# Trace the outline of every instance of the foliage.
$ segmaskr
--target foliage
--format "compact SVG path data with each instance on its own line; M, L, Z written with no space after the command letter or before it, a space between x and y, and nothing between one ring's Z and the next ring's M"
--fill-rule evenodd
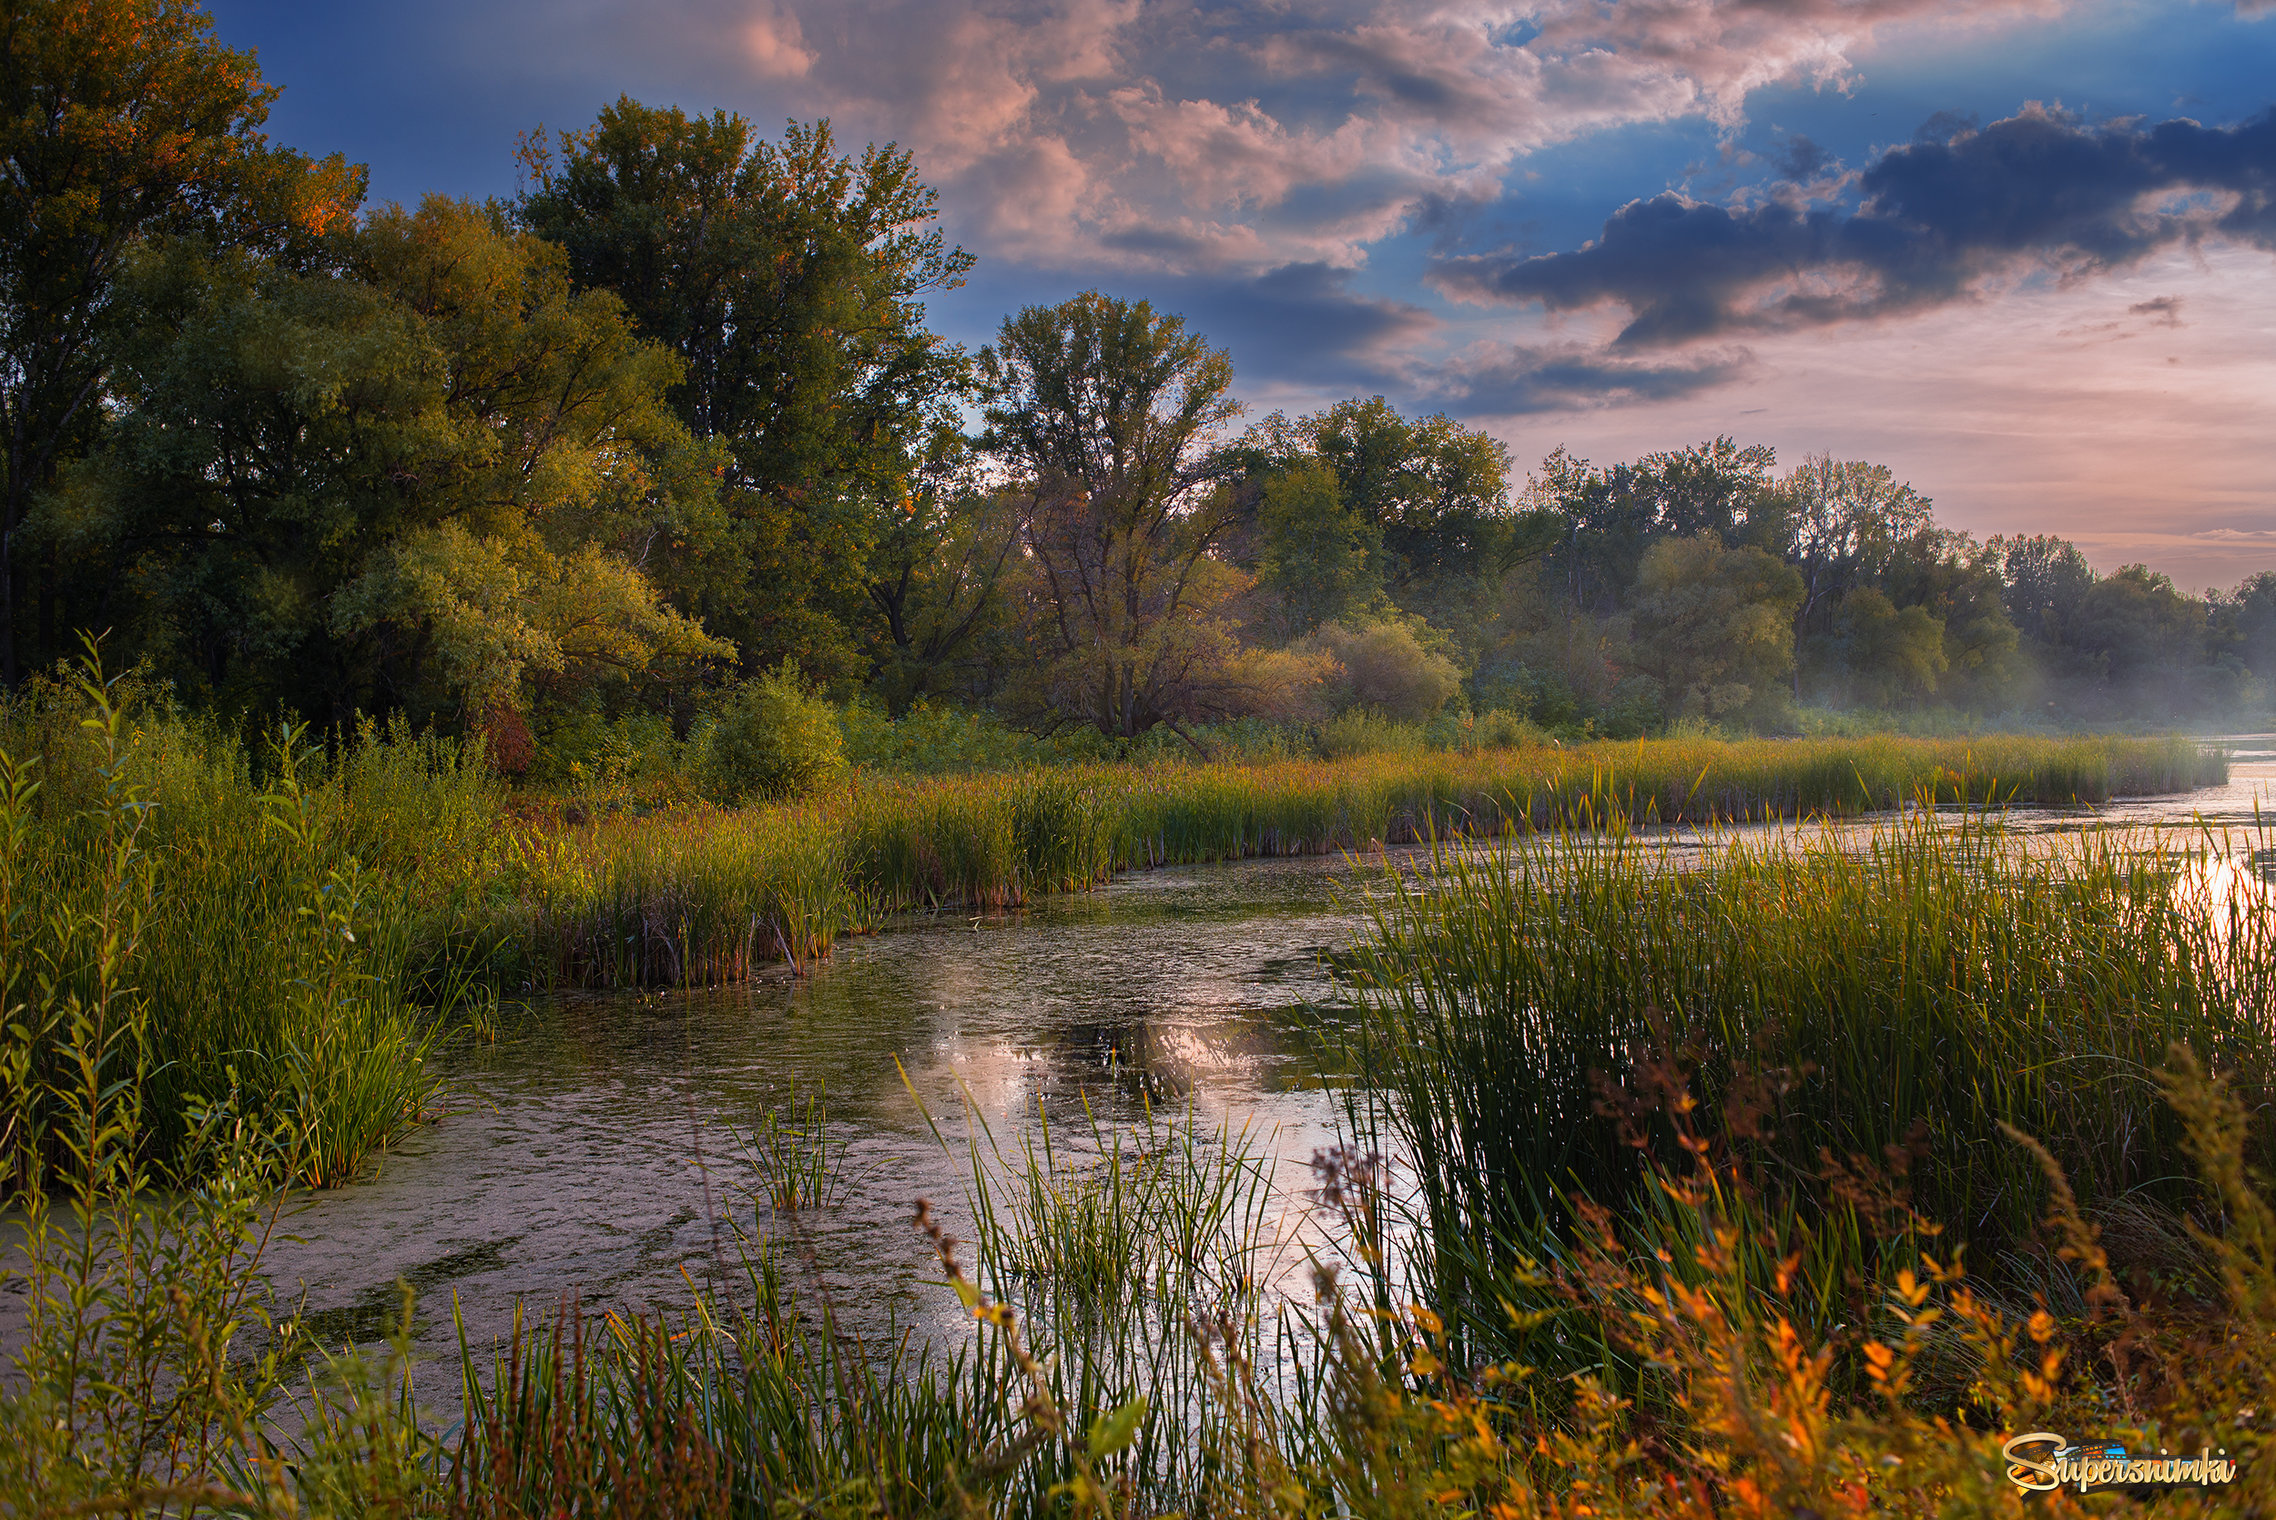
M1605 1102L1596 1084L1674 1061L1704 1110L1757 1111L1742 1150L1755 1174L1788 1200L1809 1180L1897 1157L1911 1203L1981 1255L2026 1249L2047 1200L2037 1163L2006 1140L2002 1125L2043 1135L2089 1208L2189 1209L2183 1133L2147 1077L2172 1043L2200 1050L2254 1104L2276 1089L2264 1031L2276 974L2276 927L2237 870L2268 842L2258 833L2204 840L2205 855L2180 854L2155 838L2092 834L2045 851L2008 836L1993 815L1949 825L1926 812L1866 830L1712 839L1679 871L1662 846L1614 827L1604 836L1532 835L1483 852L1441 847L1421 877L1388 877L1352 976L1367 1002L1356 1055L1390 1137L1413 1162L1435 1254L1417 1287L1468 1338L1536 1362L1556 1354L1524 1336L1508 1343L1502 1303L1528 1301L1520 1276L1562 1251L1577 1198L1657 1218L1641 1164L1680 1165L1673 1135ZM1822 1336L1850 1312L1855 1283L1886 1280L1892 1265L1867 1203L1833 1185L1812 1228L1815 1251L1785 1266L1806 1332ZM2248 1142L2257 1166L2268 1161L2276 1134L2261 1128Z
M0 317L0 432L5 434L5 476L0 481L0 684L15 686L24 666L19 653L26 572L20 541L36 495L100 428L113 285L140 238L192 230L289 257L351 216L362 195L364 174L335 155L319 163L269 145L259 130L278 91L257 78L253 55L217 45L208 16L186 0L86 4L76 0L11 0L0 20L8 42L0 56ZM44 557L36 646L47 659L66 655L57 633L53 558Z
M1345 618L1373 598L1380 578L1380 527L1344 501L1336 470L1323 459L1300 461L1263 478L1257 514L1261 548L1258 561L1259 585L1271 599L1272 616L1284 633L1296 637Z
M934 692L991 688L988 655L1001 652L999 637L1018 589L1024 505L1018 493L981 488L961 471L934 471L885 521L872 554L868 595L883 624L871 642L871 686L896 717Z
M1779 560L1750 544L1728 550L1711 534L1658 540L1644 554L1638 569L1634 618L1646 666L1661 685L1670 715L1765 720L1776 712L1777 687L1793 662L1791 616L1801 596L1800 576Z
M1026 632L1038 662L1016 695L1047 724L1075 720L1126 740L1164 722L1174 726L1284 704L1314 671L1244 653L1223 613L1246 579L1212 552L1234 523L1233 499L1207 446L1214 431L1236 415L1229 361L1171 315L1088 292L1054 307L1031 307L1004 322L998 345L981 354L991 445L1015 471L1029 502L1024 542L1035 578Z
M818 791L841 779L845 770L843 735L833 706L807 688L794 662L789 661L742 684L720 706L708 734L708 766L717 786L728 799L798 797Z
M490 210L431 198L415 214L389 208L334 242L342 269L304 274L178 243L135 263L135 296L162 316L119 350L120 418L78 492L71 539L90 573L138 587L137 645L171 675L225 707L277 701L342 722L383 692L423 713L451 716L568 698L606 680L723 657L733 651L665 604L639 561L660 536L677 548L714 530L715 501L705 461L661 401L677 361L634 336L613 297L572 294L559 253L533 237L507 233Z
M869 146L858 157L840 154L827 122L789 126L779 143L762 140L740 115L694 116L621 98L583 132L524 138L522 160L531 184L515 210L521 223L560 248L577 287L614 292L642 333L682 357L671 401L696 438L719 441L726 459L721 488L734 527L720 560L677 588L709 628L738 642L747 673L791 657L832 678L849 672L863 613L870 552L919 488L913 476L934 452L965 381L966 356L924 327L923 298L961 285L972 257L947 245L938 227L936 198L904 149Z
M199 1113L228 1098L249 1125L288 1142L305 1181L337 1185L420 1116L433 1085L422 1061L464 985L450 973L422 993L440 1006L420 1009L413 876L427 864L408 838L364 845L394 870L368 868L355 847L386 830L378 764L362 760L338 785L312 786L299 734L278 735L272 778L257 787L234 744L197 735L161 713L130 715L130 690L86 675L30 712L17 705L0 733L0 800L8 809L3 952L12 983L0 996L31 1000L9 1020L0 1052L19 1080L6 1121L17 1137L20 1181L66 1163L50 1102L70 1057L75 1001L91 997L84 924L120 919L119 976L129 979L133 1034L115 1057L134 1069L138 1159L173 1165L196 1137ZM417 789L438 803L464 782L457 770L425 775ZM477 854L434 862L428 889L447 892L452 865L480 872ZM438 835L467 818L437 807Z
M1452 663L1439 651L1425 646L1411 622L1389 618L1365 624L1324 626L1306 645L1333 658L1334 672L1325 683L1330 704L1338 709L1370 708L1397 722L1418 724L1438 713L1455 693L1460 679Z

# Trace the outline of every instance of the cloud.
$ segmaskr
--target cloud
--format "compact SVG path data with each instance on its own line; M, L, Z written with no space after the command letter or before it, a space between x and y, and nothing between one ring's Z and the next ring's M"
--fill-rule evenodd
M773 5L761 3L745 23L743 39L752 68L764 78L794 78L806 75L817 60L817 55L803 45L803 30L797 17Z
M1738 333L1787 330L1919 310L1970 298L1994 275L2048 272L2066 281L2135 264L2157 250L2219 238L2276 251L2276 109L2231 128L2208 128L2193 122L2083 124L2056 112L2033 108L1979 130L1891 149L1858 176L1861 203L1853 210L1778 199L1733 210L1669 194L1629 203L1584 248L1534 257L1468 256L1440 260L1432 279L1448 295L1486 302L1538 302L1553 312L1621 305L1631 314L1612 346L1631 351Z
M1487 342L1471 346L1447 364L1408 377L1411 386L1431 401L1466 415L1511 416L1554 411L1584 410L1688 397L1741 379L1753 366L1753 355L1743 348L1725 349L1674 362L1651 363L1616 357L1578 342L1535 345Z
M1226 335L1220 340L1270 372L1320 374L1323 367L1350 379L1374 379L1395 370L1407 351L1433 338L1439 321L1418 305L1353 289L1350 272L1320 263L1291 264L1246 281L1219 282L1187 292L1185 304L1197 325Z
M762 92L760 115L831 116L847 139L891 139L914 151L923 175L942 190L956 235L1001 257L1045 268L1255 275L1300 262L1358 267L1373 245L1444 207L1493 198L1511 167L1530 153L1610 127L1704 118L1731 129L1751 91L1776 83L1843 87L1855 76L1851 56L1889 26L1984 27L2060 9L2066 0L1548 0L1521 8L1493 0L1055 0L652 0L563 0L538 16L534 0L502 0L461 23L469 50L533 73L571 70L597 55L626 77L704 81L730 102Z
M2129 305L2129 314L2148 318L2156 325L2176 328L2183 325L2180 314L2183 304L2182 297L2162 295L2151 299Z

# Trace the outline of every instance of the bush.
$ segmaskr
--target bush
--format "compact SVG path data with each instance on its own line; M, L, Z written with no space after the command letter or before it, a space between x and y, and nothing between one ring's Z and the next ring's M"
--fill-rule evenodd
M1392 721L1421 722L1436 714L1459 687L1459 674L1445 656L1425 647L1414 628L1403 622L1385 621L1361 625L1328 625L1299 647L1321 650L1333 657L1342 673L1327 682L1333 708L1375 708Z
M772 799L810 794L842 778L846 769L843 736L836 711L829 702L805 689L794 661L789 661L741 685L724 703L709 733L708 771L715 787L731 801L754 797Z
M1400 722L1375 709L1354 708L1320 726L1318 744L1323 757L1332 760L1360 755L1419 752L1425 745L1421 725Z
M1454 711L1444 715L1432 727L1431 742L1434 747L1466 752L1488 749L1505 749L1548 744L1552 742L1544 730L1521 714L1503 708L1473 714L1466 711Z

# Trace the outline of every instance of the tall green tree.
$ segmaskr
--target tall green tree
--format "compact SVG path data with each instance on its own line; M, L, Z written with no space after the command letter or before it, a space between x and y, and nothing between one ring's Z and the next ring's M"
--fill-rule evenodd
M1341 506L1356 515L1369 552L1367 576L1396 590L1446 575L1491 575L1508 566L1513 545L1507 446L1482 431L1467 428L1442 415L1408 419L1381 396L1346 401L1294 421L1277 412L1253 429L1226 457L1239 460L1260 485L1273 476L1320 464L1332 471Z
M1299 637L1354 613L1380 589L1381 534L1378 525L1345 501L1337 474L1324 460L1303 460L1263 477L1257 509L1259 585L1269 605L1268 620L1284 638Z
M1745 543L1779 552L1769 525L1778 514L1770 473L1776 456L1766 445L1741 446L1727 436L1687 448L1653 453L1637 461L1599 469L1560 448L1545 460L1527 494L1557 520L1559 530L1549 562L1563 575L1573 606L1605 615L1617 611L1634 588L1646 553L1659 539L1713 534L1720 542Z
M647 670L658 660L724 658L733 651L660 603L655 578L718 533L712 452L691 440L664 399L680 361L635 334L613 295L572 291L559 249L508 228L497 210L430 198L416 213L387 208L336 241L336 268L303 273L246 254L178 242L138 258L125 286L147 317L119 352L111 439L67 491L58 536L93 562L135 644L190 690L229 708L286 703L314 716L399 706L476 721Z
M212 38L210 19L190 0L0 0L0 429L7 452L0 484L0 680L13 684L19 672L26 582L25 529L37 497L99 430L108 331L114 314L113 287L128 252L150 235L193 231L271 249L297 243L347 220L362 195L363 174L336 155L319 163L269 145L260 130L277 90L259 80L252 53L224 48ZM52 563L47 565L38 602L38 644L43 655L58 649Z
M1768 513L1784 516L1761 546L1783 554L1802 576L1803 594L1795 615L1798 641L1833 627L1835 606L1886 564L1902 544L1932 525L1932 503L1906 483L1898 482L1889 467L1861 461L1841 461L1823 453L1810 456L1781 482L1779 492L1764 503Z
M870 681L895 716L928 694L980 684L986 644L1008 623L1021 564L1020 549L1028 500L1022 491L1002 488L981 479L968 452L941 449L941 461L886 519L872 551L869 595L879 616L872 626Z
M711 626L737 639L752 670L795 656L808 671L844 675L856 668L857 628L872 612L870 555L915 486L969 376L967 356L925 327L923 298L961 284L972 257L947 243L937 224L937 200L907 152L889 145L841 155L827 122L789 126L779 142L764 141L740 115L693 116L621 98L585 131L523 142L529 188L517 207L523 225L562 248L577 286L615 292L645 334L675 350L685 363L671 400L693 435L725 446L722 498L737 527L741 558L733 576L704 586L693 605Z

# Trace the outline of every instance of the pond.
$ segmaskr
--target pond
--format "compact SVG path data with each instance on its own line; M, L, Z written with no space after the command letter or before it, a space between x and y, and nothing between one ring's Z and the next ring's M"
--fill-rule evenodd
M839 1200L797 1216L800 1269L852 1325L944 1329L959 1318L910 1221L912 1200L926 1195L967 1235L968 1121L979 1120L1007 1158L1047 1120L1060 1138L1190 1109L1203 1124L1244 1130L1270 1159L1288 1234L1299 1227L1312 1152L1335 1142L1339 1105L1321 1010L1332 990L1321 961L1358 931L1370 862L1310 856L1132 873L1097 891L1005 915L905 917L797 974L781 968L724 991L563 997L505 1015L496 1043L459 1046L445 1055L445 1109L351 1186L308 1198L269 1260L287 1299L304 1291L324 1340L374 1339L397 1309L399 1276L420 1292L417 1343L426 1356L454 1355L453 1298L476 1345L506 1333L518 1298L542 1313L572 1293L589 1309L667 1308L689 1302L692 1284L736 1271L733 1225L760 1226L744 1144L769 1108L818 1092L846 1149ZM2251 823L2256 806L2276 805L2276 735L2238 736L2228 786L2092 809L2031 809L2012 816L2024 830ZM1667 841L1681 851L1698 836L1676 831Z

